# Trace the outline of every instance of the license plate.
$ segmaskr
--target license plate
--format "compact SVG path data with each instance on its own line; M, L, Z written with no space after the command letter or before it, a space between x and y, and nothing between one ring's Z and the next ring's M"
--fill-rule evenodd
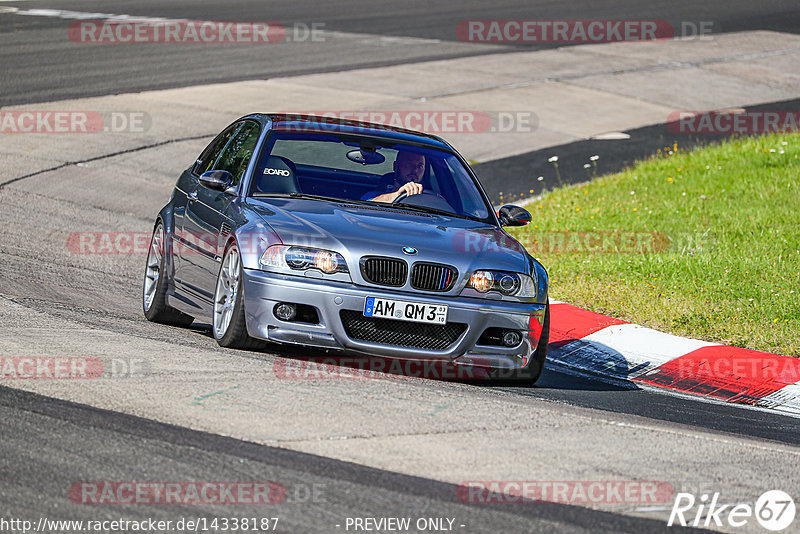
M448 305L436 305L396 300L374 297L367 297L365 302L364 311L364 316L417 322L435 324L446 324Z

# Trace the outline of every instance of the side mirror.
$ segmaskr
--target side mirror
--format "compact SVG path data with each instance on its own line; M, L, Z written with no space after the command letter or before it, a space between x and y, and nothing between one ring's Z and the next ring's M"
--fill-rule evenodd
M503 226L524 226L531 222L531 214L526 210L518 206L510 205L504 205L498 212L498 216L502 227Z
M229 172L224 170L213 170L204 172L199 178L200 184L213 190L224 191L233 185L233 175Z

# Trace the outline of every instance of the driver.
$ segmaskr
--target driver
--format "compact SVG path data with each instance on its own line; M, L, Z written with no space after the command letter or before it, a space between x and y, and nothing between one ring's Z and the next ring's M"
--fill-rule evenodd
M369 192L362 197L362 200L370 200L378 202L390 203L394 201L404 192L409 196L419 194L423 192L422 180L425 169L425 156L411 152L405 151L399 151L393 165L393 175L388 175L391 179L393 176L393 183L388 186L385 193L378 191Z

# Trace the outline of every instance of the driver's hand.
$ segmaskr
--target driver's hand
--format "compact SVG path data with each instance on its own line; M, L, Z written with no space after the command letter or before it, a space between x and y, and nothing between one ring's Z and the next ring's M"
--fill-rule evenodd
M402 186L401 186L395 194L395 199L400 196L404 191L409 196L419 194L421 194L423 190L422 184L415 182L408 182Z

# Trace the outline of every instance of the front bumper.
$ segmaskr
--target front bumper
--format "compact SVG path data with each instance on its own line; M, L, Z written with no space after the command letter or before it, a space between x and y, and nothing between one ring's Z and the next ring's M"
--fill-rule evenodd
M525 366L536 349L544 321L545 304L512 302L480 298L446 297L424 293L393 291L378 287L369 287L302 276L293 276L248 269L243 269L245 313L248 332L252 337L276 342L339 350L364 354L413 360L435 360L470 366L510 369ZM423 303L448 305L448 322L464 323L468 326L458 339L443 351L392 345L356 340L347 335L340 316L342 309L363 312L365 300L368 296L389 298ZM281 321L272 314L275 305L281 302L310 305L317 310L319 324ZM516 330L523 333L522 344L512 348L476 344L484 330L491 327Z

